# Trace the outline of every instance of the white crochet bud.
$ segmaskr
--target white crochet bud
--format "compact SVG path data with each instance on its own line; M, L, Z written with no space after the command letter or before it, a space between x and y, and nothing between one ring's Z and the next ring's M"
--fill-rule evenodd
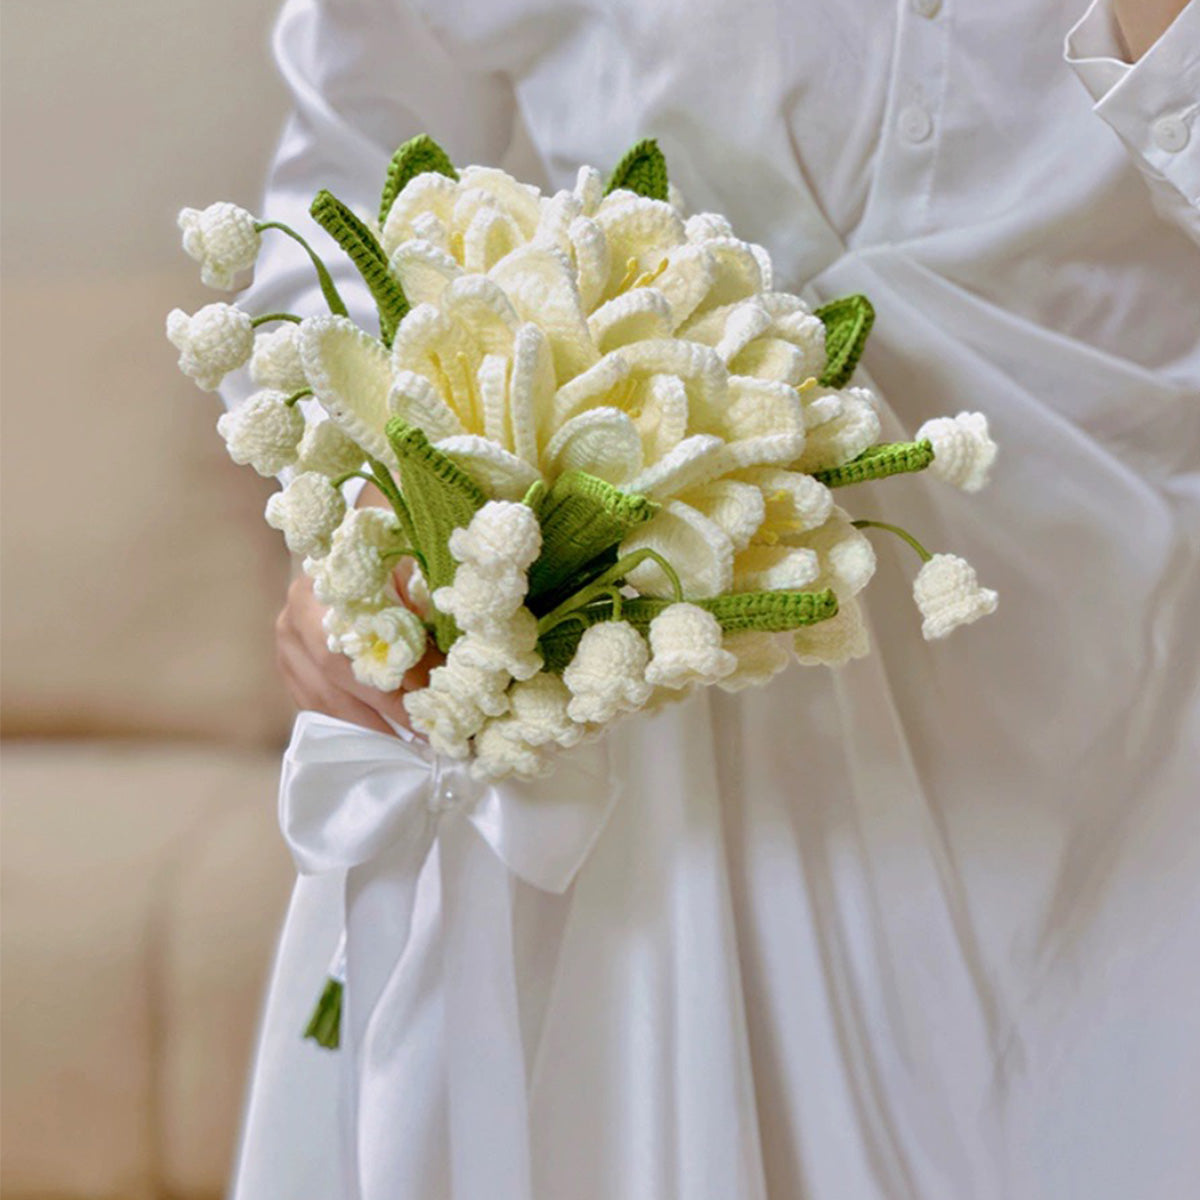
M652 658L645 672L647 683L670 688L681 688L694 684L710 684L732 673L738 665L737 658L723 648L723 632L719 622L712 613L694 604L683 602L669 605L651 621L649 635Z
M552 765L546 754L522 738L519 726L509 717L503 717L488 722L474 738L474 756L469 769L473 778L482 781L494 781L513 775L523 778L533 778L548 773Z
M560 677L548 672L540 672L528 680L514 684L509 691L509 699L512 727L520 740L532 746L541 746L553 743L566 748L578 743L584 735L584 727L571 720L568 711L571 693Z
M451 651L459 662L482 670L500 672L519 680L529 679L541 670L543 659L536 649L538 637L537 619L528 609L521 607L506 618L465 633L452 646Z
M735 657L737 666L734 671L717 681L717 685L726 691L735 692L749 687L765 685L787 666L789 660L786 648L779 634L759 631L745 631L727 635L724 641L724 649Z
M524 573L513 568L485 569L468 562L458 566L452 585L440 587L432 595L433 602L439 611L452 616L463 630L481 630L509 618L520 607L528 589L528 582Z
M365 452L330 419L309 422L298 449L298 469L320 473L331 478L337 478L361 467L365 460Z
M528 505L514 501L492 500L484 504L475 514L467 528L454 529L448 543L450 552L457 561L486 569L510 567L523 572L536 560L541 547L541 529L536 516Z
M419 662L425 651L427 632L420 618L403 606L391 606L373 613L363 614L354 621L350 638L353 651L351 665L356 679L363 684L388 693L400 689L404 674Z
M183 233L182 244L186 253L200 264L202 281L209 286L225 290L232 289L237 275L253 266L261 246L261 236L256 227L256 218L246 210L229 202L217 202L202 210L185 208L179 213L178 224Z
M935 457L929 468L930 473L948 483L969 492L977 492L987 483L990 470L997 454L997 446L990 435L986 416L978 412L962 412L954 417L941 417L925 422L916 433L917 440L929 440L932 444Z
M574 656L561 677L573 696L567 710L572 720L582 723L593 722L608 723L620 712L637 710L647 702L653 689L646 679L649 651L646 641L633 626L624 621L608 620L590 627L582 635Z
M509 704L507 689L513 678L508 672L479 666L463 653L460 646L468 635L463 635L451 647L444 664L431 671L429 686L446 691L473 702L488 716L498 716L508 711Z
M248 369L253 382L258 386L280 390L290 395L307 387L308 383L299 352L299 326L287 321L275 329L259 333L256 338Z
M430 687L405 693L403 703L414 729L426 736L435 752L456 759L466 759L470 753L470 740L481 728L486 718L479 708L469 698L465 698L448 689Z
M254 328L249 315L236 307L225 303L214 303L201 308L191 315L178 308L168 314L166 325L168 339L180 352L178 368L204 390L215 391L226 374L244 365L252 353L254 342Z
M225 441L231 458L240 465L250 465L262 476L274 476L296 460L299 443L304 431L304 416L296 407L286 404L287 397L283 392L263 391L257 393L219 418L216 428Z
M288 549L293 553L318 558L329 552L331 536L346 515L346 505L343 496L332 485L328 477L314 472L304 472L295 476L285 489L270 497L266 506L266 521L270 526L283 532Z
M994 590L979 588L975 570L961 557L948 554L935 554L922 567L914 583L914 598L924 618L922 633L927 641L944 637L961 625L968 624L995 611L999 597Z
M306 558L303 569L313 578L314 594L321 603L347 609L378 606L387 598L395 599L390 583L395 558L387 557L388 551L399 549L399 525L393 513L379 508L364 508L351 511L332 535L330 553L318 560Z
M804 665L824 665L838 668L852 660L865 657L870 651L869 635L858 603L853 598L839 601L839 610L833 617L799 629L793 636L793 648L797 661Z

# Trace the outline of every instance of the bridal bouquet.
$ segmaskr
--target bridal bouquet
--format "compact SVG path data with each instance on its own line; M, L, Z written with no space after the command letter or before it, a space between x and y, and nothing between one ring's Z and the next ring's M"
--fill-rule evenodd
M454 167L438 144L422 135L401 146L389 168L376 221L321 191L310 213L357 267L378 309L378 330L357 326L320 257L296 231L225 202L179 214L186 252L200 262L205 283L228 289L254 263L265 231L291 236L311 258L330 312L251 314L223 302L167 317L182 370L208 391L245 364L259 391L217 422L234 461L289 480L265 509L326 603L329 647L350 657L359 681L391 691L432 644L446 656L425 687L404 696L411 723L441 756L467 761L475 779L531 778L551 769L554 750L594 737L624 714L652 710L706 684L732 689L765 683L790 662L839 665L868 651L857 595L873 576L876 555L862 529L876 525L901 534L924 560L913 589L927 639L993 611L997 600L959 556L928 553L906 530L852 517L834 498L843 486L924 469L970 491L983 485L996 451L981 413L927 421L911 442L883 443L873 394L850 383L874 317L868 300L852 295L815 309L774 286L770 257L715 213L687 214L653 140L637 143L607 178L585 165L572 189L546 195L493 167ZM341 485L359 475L377 484L389 506L348 509ZM411 559L410 606L401 603L393 572ZM305 419L310 397L326 419Z

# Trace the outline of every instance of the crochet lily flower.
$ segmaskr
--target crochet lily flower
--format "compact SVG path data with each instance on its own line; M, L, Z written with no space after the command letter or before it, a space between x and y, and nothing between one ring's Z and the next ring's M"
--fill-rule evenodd
M346 514L345 500L325 475L310 471L297 474L286 487L268 499L265 514L268 525L283 532L287 546L292 553L319 558L328 552L332 535Z
M649 662L649 649L644 638L626 621L609 620L592 626L583 634L572 660L563 672L562 679L573 696L567 707L571 720L582 723L594 722L607 723L622 711L635 711L646 703L653 689L646 679L646 668Z
M721 625L711 613L691 603L677 603L669 606L652 620L649 629L649 639L652 657L645 671L645 680L653 685L677 689L694 684L710 684L731 674L738 667L738 658L724 649Z
M182 244L186 254L201 264L201 278L206 285L225 290L233 289L236 275L252 267L260 250L261 238L255 216L242 208L229 202L217 202L202 210L185 208L179 213L178 224L183 233Z
M214 303L201 308L191 315L178 308L168 314L166 326L168 339L180 351L179 368L204 390L215 391L226 374L241 367L250 358L254 345L254 329L250 315L234 306L222 303Z
M996 591L979 587L975 570L963 558L950 554L934 554L922 567L914 583L914 598L924 618L922 632L926 640L942 639L959 626L973 622L995 611L998 600Z
M355 619L348 639L343 641L343 651L350 654L353 672L359 683L392 693L400 688L405 673L419 662L425 650L427 637L426 630L419 617L402 606L389 606L376 612L363 614Z
M954 417L941 417L925 422L917 432L917 440L926 439L932 444L935 456L929 468L931 473L944 481L969 492L976 492L985 485L997 454L997 447L990 435L986 415L976 412L962 412Z
M273 476L296 461L299 444L304 432L304 415L287 402L288 397L283 392L261 391L217 419L217 430L224 439L230 456L240 465L251 465L261 476Z
M308 423L298 448L297 467L300 471L316 472L335 479L354 471L363 465L365 456L361 447L351 439L332 421L325 419Z

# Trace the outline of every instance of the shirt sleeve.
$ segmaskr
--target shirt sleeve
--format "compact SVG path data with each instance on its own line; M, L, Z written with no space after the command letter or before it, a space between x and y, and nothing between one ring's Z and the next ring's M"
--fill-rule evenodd
M1200 242L1200 0L1190 0L1168 29L1136 63L1126 62L1110 0L1094 0L1066 37L1064 57L1093 98L1095 112L1123 141L1146 179L1159 212Z
M370 332L377 328L376 312L368 290L342 251L312 221L307 211L316 192L325 187L361 214L375 216L388 163L396 147L417 133L430 133L457 162L497 162L504 155L513 133L517 105L509 79L500 72L482 73L459 64L406 0L286 0L273 32L273 54L293 104L270 169L259 216L288 224L308 240L327 265L354 320ZM278 231L265 231L252 285L238 299L239 306L254 313L288 311L307 317L327 310L309 259L296 243ZM225 382L220 395L228 408L240 403L254 387L244 371ZM306 418L317 421L325 416L316 401L304 401ZM346 494L354 498L362 481L350 481Z

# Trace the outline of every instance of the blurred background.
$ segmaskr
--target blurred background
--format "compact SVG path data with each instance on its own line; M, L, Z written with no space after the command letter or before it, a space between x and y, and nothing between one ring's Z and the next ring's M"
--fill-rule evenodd
M0 0L3 260L0 453L2 522L2 1146L0 1186L6 1199L216 1197L225 1189L262 990L293 873L275 822L275 788L292 709L274 672L272 623L288 581L283 543L260 519L271 484L230 463L213 428L221 405L181 377L163 331L165 312L214 300L179 248L177 209L226 197L255 210L286 103L267 45L277 0Z

